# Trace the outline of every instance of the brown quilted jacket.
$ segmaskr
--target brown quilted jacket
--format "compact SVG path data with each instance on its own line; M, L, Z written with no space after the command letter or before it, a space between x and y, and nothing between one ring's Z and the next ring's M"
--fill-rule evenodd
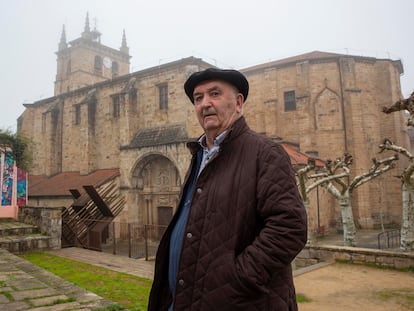
M307 240L306 213L296 186L294 173L288 156L281 146L250 130L243 117L236 121L223 142L217 155L204 169L197 180L186 227L177 280L174 310L180 311L189 310L205 311L234 310L297 310L291 266L291 262L304 246ZM166 310L172 299L168 284L168 263L170 235L178 214L176 213L160 243L156 258L154 282L151 291L148 310ZM197 152L197 143L188 143L193 155Z

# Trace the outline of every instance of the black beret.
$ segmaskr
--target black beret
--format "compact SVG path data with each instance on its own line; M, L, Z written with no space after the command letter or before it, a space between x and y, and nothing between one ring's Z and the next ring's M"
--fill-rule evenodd
M196 86L200 83L204 81L215 80L222 80L227 82L235 86L244 97L244 101L246 101L248 94L249 88L249 84L246 78L243 74L236 70L226 69L209 68L202 71L196 72L191 75L187 80L184 85L185 92L194 105L193 93Z

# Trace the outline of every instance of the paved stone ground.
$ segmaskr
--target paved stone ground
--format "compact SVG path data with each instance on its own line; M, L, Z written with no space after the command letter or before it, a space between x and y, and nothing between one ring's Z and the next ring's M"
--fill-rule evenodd
M87 311L105 307L115 303L105 300L99 296L78 287L54 275L3 249L0 249L0 310L11 311L23 310L40 311L79 310Z

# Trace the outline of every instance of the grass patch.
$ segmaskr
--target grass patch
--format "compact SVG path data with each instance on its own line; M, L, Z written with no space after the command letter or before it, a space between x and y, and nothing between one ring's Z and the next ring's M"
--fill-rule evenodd
M141 278L124 273L113 271L105 268L92 265L57 256L43 252L34 252L21 255L22 258L58 276L100 296L117 304L102 308L97 309L94 311L117 311L126 309L133 311L147 310L147 304L152 281L147 279ZM301 294L296 294L297 303L306 303L312 300Z
M42 252L34 252L20 256L24 259L60 277L100 296L106 299L117 303L120 306L109 306L114 309L103 308L106 311L112 311L123 310L122 306L132 311L147 310L147 302L152 281L150 280L127 274L118 272L65 258Z
M381 300L386 301L392 301L397 304L401 306L402 306L408 310L414 310L414 294L413 290L407 289L400 289L396 290L388 290L380 291L376 293L376 297Z
M311 302L312 300L304 295L303 294L297 293L296 296L297 303L302 303Z
M9 301L13 302L14 301L14 297L10 294L12 293L6 291L2 292L0 290L0 293L4 295Z

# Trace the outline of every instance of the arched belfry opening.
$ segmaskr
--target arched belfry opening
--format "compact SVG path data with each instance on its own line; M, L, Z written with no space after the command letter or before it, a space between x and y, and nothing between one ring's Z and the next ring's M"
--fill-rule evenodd
M176 207L180 190L181 181L178 169L172 161L166 157L160 154L152 154L145 157L138 162L133 171L131 178L132 189L135 194L136 204L137 208L134 217L138 217L138 222L144 225L159 225L164 226L168 224L171 219Z

